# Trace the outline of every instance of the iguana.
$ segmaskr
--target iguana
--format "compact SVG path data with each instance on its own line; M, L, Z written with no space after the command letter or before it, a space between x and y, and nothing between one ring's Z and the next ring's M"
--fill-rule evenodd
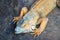
M46 17L56 6L56 0L38 0L31 6L31 10L30 8L29 12L27 7L23 7L21 10L20 16L14 17L13 21L16 22L17 22L15 30L15 34L26 33L30 33L34 35L34 37L37 36L39 36L44 30L47 24L48 20L48 18ZM37 27L37 25L38 25L38 26Z

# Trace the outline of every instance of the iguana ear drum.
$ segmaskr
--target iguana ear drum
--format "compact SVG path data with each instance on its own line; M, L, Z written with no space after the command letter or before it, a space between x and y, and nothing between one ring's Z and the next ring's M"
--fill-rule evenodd
M56 0L57 7L59 7L60 9L60 0Z

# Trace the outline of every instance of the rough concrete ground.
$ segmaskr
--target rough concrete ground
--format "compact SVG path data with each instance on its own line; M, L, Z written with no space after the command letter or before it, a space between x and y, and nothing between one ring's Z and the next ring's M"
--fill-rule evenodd
M12 20L14 16L20 15L18 13L15 12L15 10L12 7L11 8L9 4L7 4L7 1L6 4L3 3L0 1L0 40L60 40L60 9L56 7L51 13L51 14L48 15L48 19L49 19L49 21L48 24L45 30L44 31L39 37L33 38L33 35L30 34L20 34L20 35L16 35L14 34L14 31L13 31L15 27L15 24L13 24ZM2 0L3 1L3 0ZM6 1L6 0L5 1ZM10 1L9 2L10 2Z

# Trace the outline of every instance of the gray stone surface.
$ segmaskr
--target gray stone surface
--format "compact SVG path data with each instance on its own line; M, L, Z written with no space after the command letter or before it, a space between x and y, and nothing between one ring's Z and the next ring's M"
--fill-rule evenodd
M9 0L0 0L0 40L60 40L60 9L56 7L48 16L49 21L47 26L43 33L38 37L34 38L33 39L33 35L29 34L23 34L15 35L14 33L14 29L16 25L12 22L12 20L14 16L18 16L19 15L14 8L15 5L11 4L12 2L12 0L8 1ZM14 1L15 0L13 0L13 1Z

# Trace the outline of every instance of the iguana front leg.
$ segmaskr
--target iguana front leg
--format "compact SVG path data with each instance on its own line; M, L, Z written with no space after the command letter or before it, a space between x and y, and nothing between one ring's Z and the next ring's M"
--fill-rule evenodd
M38 27L35 31L34 29L32 34L35 36L33 37L35 37L40 35L44 30L47 24L48 20L48 18L42 18L38 21L41 23L39 27L39 29Z
M27 13L28 9L27 7L23 7L19 16L15 17L14 17L13 21L14 23L18 21L22 18L25 13Z

